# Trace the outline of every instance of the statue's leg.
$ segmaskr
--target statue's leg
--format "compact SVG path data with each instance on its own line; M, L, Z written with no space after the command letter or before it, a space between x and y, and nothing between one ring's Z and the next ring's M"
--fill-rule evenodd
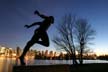
M49 46L49 40L48 36L46 32L41 32L40 34L39 32L39 36L41 40L40 42L38 39L37 43L43 45L47 47Z
M36 41L38 41L39 38L38 38L37 34L34 34L31 40L27 42L26 46L24 48L22 55L21 54L20 59L21 65L25 65L24 61L24 57L29 49L30 49L30 47L34 45Z

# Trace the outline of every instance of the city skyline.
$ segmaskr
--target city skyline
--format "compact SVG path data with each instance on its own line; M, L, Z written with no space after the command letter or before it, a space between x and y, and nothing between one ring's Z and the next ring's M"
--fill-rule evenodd
M92 26L96 31L96 35L94 40L92 42L95 44L90 46L93 51L97 53L108 53L108 44L107 46L108 40L107 41L108 33L107 34L108 27L108 20L107 22L108 17L107 12L108 14L108 1L106 0L58 0L44 0L46 1L40 0L5 0L1 0L0 3L0 39L0 45L2 45L8 47L15 48L18 46L22 48L23 49L27 41L29 41L33 34L34 30L36 27L29 29L24 28L24 25L27 24L32 24L33 22L42 21L39 17L33 14L35 10L39 10L40 12L45 14L47 15L51 15L55 17L55 22L48 31L48 34L50 38L50 43L51 41L50 47L44 47L40 45L35 44L32 48L34 48L38 50L45 50L47 49L52 50L56 50L51 40L56 33L56 25L60 23L62 17L66 14L70 13L74 15L77 15L78 17L87 19L88 23L92 25Z
M44 55L44 59L46 55L47 59L52 59L54 57L66 56L64 57L68 56L66 55L71 56L70 54L61 52L60 53L52 51L47 50L43 51L39 51L32 49L30 49L27 53L25 57L28 58L26 57L30 57L29 56L34 58L37 56L41 57L42 56L43 57ZM6 47L0 47L0 57L13 58L18 58L21 54L23 50L19 47L18 47L14 49ZM83 56L87 58L89 58L89 57L95 59L97 58L95 57L100 57L94 53L84 53ZM77 57L79 57L79 53L76 53ZM105 56L105 55L101 55L104 56ZM106 55L106 56L107 56L108 55ZM91 56L92 57L90 57L90 56ZM48 58L49 57L51 58ZM40 57L40 59L41 59L41 58ZM42 57L42 59L43 59L43 58ZM35 57L34 57L34 56L35 56Z

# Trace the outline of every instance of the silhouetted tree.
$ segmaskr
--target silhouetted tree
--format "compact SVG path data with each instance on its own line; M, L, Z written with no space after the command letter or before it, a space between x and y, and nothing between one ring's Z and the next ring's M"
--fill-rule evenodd
M66 51L69 55L70 56L74 56L70 58L74 59L73 60L73 64L77 64L75 50L74 40L73 35L74 24L76 21L75 22L75 17L73 17L69 14L70 15L65 15L63 18L61 23L59 25L58 23L57 30L59 34L55 36L54 35L53 42L57 45L58 49Z
M89 41L93 39L94 37L95 31L92 29L90 23L89 25L85 19L79 19L74 16L69 15L65 15L65 17L63 17L62 22L63 23L58 24L57 29L58 33L59 34L53 37L53 42L57 45L58 49L66 51L69 55L70 56L72 57L69 57L73 59L73 64L77 64L76 57L76 51L77 49L80 56L79 61L81 65L83 62L83 54L84 52L88 52L91 51L87 48L87 44L89 44Z
M94 39L94 36L95 32L92 28L90 24L89 25L85 19L78 19L75 24L75 37L77 38L75 38L80 49L79 48L80 57L79 62L80 60L80 64L83 64L83 54L85 50L87 53L88 48L87 50L87 44L91 43L90 42L90 40Z

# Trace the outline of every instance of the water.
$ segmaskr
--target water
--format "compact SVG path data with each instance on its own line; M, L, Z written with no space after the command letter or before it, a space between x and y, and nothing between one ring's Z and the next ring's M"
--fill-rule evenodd
M0 72L12 72L12 67L15 65L20 65L20 63L18 59L14 58L0 58ZM32 59L28 59L25 61L27 65L46 65L59 64L72 64L72 60L36 60ZM108 61L102 60L84 60L84 63L108 63Z
M35 60L35 62L31 65L45 65L58 64L67 64L71 65L72 64L72 60ZM108 63L108 61L104 60L84 60L83 62L84 64L91 63Z
M15 59L9 58L0 58L0 72L12 72L13 63L14 65L15 63Z

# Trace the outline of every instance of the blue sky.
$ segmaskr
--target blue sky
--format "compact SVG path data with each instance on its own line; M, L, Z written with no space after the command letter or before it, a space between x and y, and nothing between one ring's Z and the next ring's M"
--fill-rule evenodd
M88 21L96 31L96 36L94 40L92 42L95 44L91 46L90 47L95 51L100 52L104 52L104 53L108 52L108 38L107 40L108 35L107 30L108 32L108 1L106 0L0 0L0 45L6 46L9 47L16 48L16 46L21 46L19 47L23 48L28 40L32 37L34 30L36 27L29 29L24 28L25 23L26 24L30 24L34 22L41 21L42 19L32 13L36 10L39 10L40 12L45 14L48 15L53 15L55 18L55 22L53 26L52 25L48 31L48 34L51 40L53 36L55 33L55 27L60 21L62 17L66 14L71 13L76 15L79 17L87 19ZM40 50L47 50L45 49L51 50L55 50L55 48L53 46L52 41L50 47L44 47L40 45L35 44L32 48L33 48Z

